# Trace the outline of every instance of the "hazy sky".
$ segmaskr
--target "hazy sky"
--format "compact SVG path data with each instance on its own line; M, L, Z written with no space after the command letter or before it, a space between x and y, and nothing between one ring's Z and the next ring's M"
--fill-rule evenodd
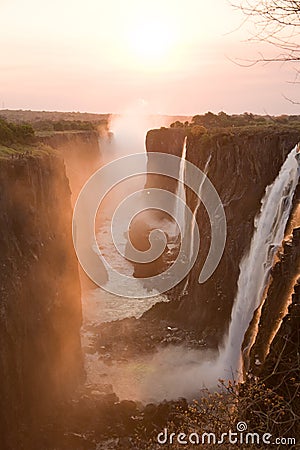
M216 112L223 110L229 113L249 111L268 114L299 113L300 108L284 99L283 95L297 100L297 87L289 82L295 78L295 68L289 64L272 64L241 67L231 60L258 58L260 50L269 55L272 50L258 43L246 42L253 28L250 22L240 27L244 19L241 13L233 9L228 0L156 0L146 1L128 0L124 1L110 0L54 0L47 2L39 0L0 0L0 107L16 109L67 110L99 112L121 112L142 99L147 103L149 111L153 113L194 114L210 110Z

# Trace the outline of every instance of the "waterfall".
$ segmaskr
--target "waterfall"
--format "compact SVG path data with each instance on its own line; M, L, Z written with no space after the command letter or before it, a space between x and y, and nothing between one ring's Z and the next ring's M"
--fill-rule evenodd
M249 250L240 263L240 272L237 293L233 307L227 342L219 354L228 377L228 372L235 377L237 372L240 380L242 375L243 364L241 350L244 337L256 309L260 306L269 278L270 271L276 251L282 243L287 222L291 211L293 196L299 177L299 156L295 147L289 154L273 184L267 187L261 203L261 209L254 222L254 231Z
M196 220L199 207L200 207L201 201L201 194L204 182L205 182L205 177L201 182L199 186L197 199L197 203L194 211L191 226L191 233L190 250L189 255L190 259L191 259L193 255L192 254L194 246L194 235L195 227L197 224L197 220ZM204 171L203 171L205 175L207 175L210 161L211 161L212 154L210 154L205 164Z
M177 191L176 193L177 199L175 206L174 214L177 221L179 225L181 225L184 230L185 224L185 211L182 202L185 206L186 202L186 194L184 182L185 182L185 166L186 160L187 142L187 138L185 137L183 146L181 159L179 171L179 177ZM176 223L175 225L177 230Z

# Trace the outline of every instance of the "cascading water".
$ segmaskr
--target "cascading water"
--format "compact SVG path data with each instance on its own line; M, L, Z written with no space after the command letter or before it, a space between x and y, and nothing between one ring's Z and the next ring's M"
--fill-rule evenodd
M220 359L223 363L226 377L237 376L241 381L243 364L241 350L245 333L248 328L254 313L262 301L264 292L268 282L270 272L275 254L283 239L286 226L291 210L293 197L299 178L299 155L295 147L287 157L278 175L273 184L267 187L261 203L261 211L255 219L255 229L248 254L243 258L240 264L240 275L238 281L238 289L232 312L227 342L220 354Z
M180 165L179 172L179 177L176 195L177 199L174 210L174 214L176 219L178 223L182 228L183 232L185 232L185 211L183 207L186 203L186 198L185 183L184 185L185 179L186 153L187 151L187 137L185 137L182 152ZM185 295L187 292L189 277L187 275L184 286L180 295ZM177 225L175 222L175 235L178 231Z
M189 228L191 233L190 245L189 254L189 259L191 259L193 255L192 253L194 248L194 240L195 228L197 224L197 220L196 219L197 215L201 202L201 194L204 182L205 182L205 177L200 183L198 190L197 203L193 214L192 221ZM179 179L184 181L185 168L186 154L186 141L185 141L182 154L180 170L180 175ZM186 295L188 292L189 276L187 276L181 295ZM204 168L204 174L207 175L208 171L209 164L211 160L212 155L210 154ZM177 196L185 201L186 197L185 189L183 187L183 196L181 197L179 192L180 186L178 186L178 191Z
M184 182L185 180L185 170L186 160L187 142L187 138L185 137L183 146L181 159L179 171L179 177L177 191L176 193L177 199L175 206L175 211L174 209L175 216L179 224L182 224L184 230L185 224L185 212L182 204L186 204L186 195Z
M205 182L205 177L201 182L199 186L197 199L197 203L193 214L193 217L191 225L191 241L189 257L192 258L192 254L194 246L194 237L195 227L197 224L197 219L196 221L198 211L201 203L201 194L204 182ZM203 171L205 175L207 175L209 166L211 160L212 154L210 154L207 160Z

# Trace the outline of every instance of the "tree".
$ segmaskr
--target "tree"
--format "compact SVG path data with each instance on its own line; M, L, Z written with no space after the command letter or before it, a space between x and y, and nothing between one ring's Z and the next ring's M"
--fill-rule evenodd
M181 122L177 120L178 121L176 121L169 126L172 128L183 128L184 126L185 125Z
M256 26L256 33L253 37L276 46L281 50L280 54L269 59L262 58L263 61L300 61L300 43L299 39L300 23L300 0L242 0L239 4L234 6L242 11L246 16L254 21Z
M252 19L255 22L256 32L252 38L261 41L266 42L276 47L280 51L276 55L268 57L261 55L259 59L250 62L250 66L259 62L292 62L296 63L300 62L300 0L241 0L239 4L233 5L242 11L248 19ZM300 75L300 70L296 68L296 76L293 83L300 84L300 81L297 80ZM284 97L292 103L297 104L299 103Z

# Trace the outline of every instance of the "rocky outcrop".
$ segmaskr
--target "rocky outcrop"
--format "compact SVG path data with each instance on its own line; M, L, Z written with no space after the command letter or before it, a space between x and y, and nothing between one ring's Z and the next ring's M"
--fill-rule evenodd
M186 134L183 129L168 129L164 127L160 129L151 130L147 133L146 140L146 147L148 152L172 154L181 157L183 149ZM129 236L134 247L141 251L146 251L149 247L149 234L153 229L157 228L157 225L166 221L170 221L170 216L163 211L157 209L150 212L141 213L134 218L131 224ZM148 157L147 168L148 175L146 180L145 189L156 188L176 193L178 184L177 179L158 174L163 169L155 159ZM137 279L157 275L163 271L168 261L168 255L164 251L163 254L154 261L146 264L135 264L134 275ZM178 179L180 167L180 160L178 157L178 164L176 168ZM173 206L175 209L175 202ZM168 242L172 243L170 239Z
M184 129L168 128L162 127L161 129L156 129L148 131L146 138L146 148L148 152L158 152L172 154L181 157L184 140L186 133Z
M253 232L255 217L259 210L261 201L266 187L274 181L287 155L299 140L299 131L256 128L251 130L245 129L213 133L197 136L189 134L187 144L187 160L203 170L207 161L211 158L208 167L208 176L217 190L224 206L227 220L227 241L222 259L214 274L203 284L198 283L199 274L207 255L210 243L210 223L202 204L198 210L197 219L201 235L201 248L195 265L190 273L187 294L183 295L183 283L168 293L173 302L162 304L157 304L145 315L149 318L160 317L167 318L174 324L198 331L205 340L211 341L211 345L218 345L227 329L236 292L239 273L239 262L249 246ZM187 202L191 209L195 209L196 195L187 189ZM159 130L155 137L159 140ZM170 130L171 136L174 130Z
M71 233L71 211L70 190L63 161L60 157L42 152L33 156L27 155L11 159L0 159L0 203L1 207L0 224L1 231L0 246L0 263L1 267L0 280L1 291L0 304L0 400L1 448L10 449L23 448L22 439L18 441L19 434L28 428L34 436L34 430L38 429L41 418L55 411L56 404L69 396L83 376L83 367L80 338L81 314L80 288L77 262L73 248Z
M186 133L181 129L172 129L163 128L159 129L151 130L147 133L146 140L146 146L147 152L151 152L158 153L156 152L171 154L181 158ZM147 168L148 174L145 188L155 187L156 188L165 189L175 193L177 188L177 180L160 175L155 175L162 167L156 167L155 162L149 158ZM179 172L179 164L178 166L178 174ZM154 174L149 173L154 171Z

